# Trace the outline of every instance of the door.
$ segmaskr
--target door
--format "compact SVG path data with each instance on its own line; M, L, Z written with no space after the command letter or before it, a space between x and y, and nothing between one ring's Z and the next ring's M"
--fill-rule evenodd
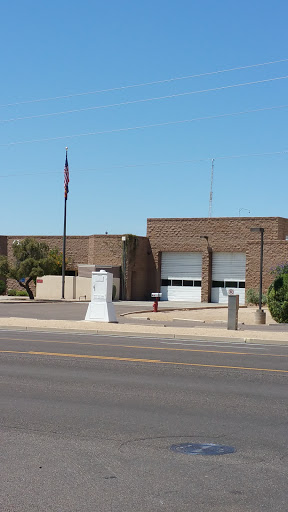
M201 302L201 290L202 268L202 253L190 253L162 252L161 269L161 291L162 295L161 300L178 301L186 301Z
M212 258L212 279L211 302L227 304L228 302L228 294L229 290L233 290L233 294L239 294L239 304L245 305L245 285L246 263L246 253L213 253Z

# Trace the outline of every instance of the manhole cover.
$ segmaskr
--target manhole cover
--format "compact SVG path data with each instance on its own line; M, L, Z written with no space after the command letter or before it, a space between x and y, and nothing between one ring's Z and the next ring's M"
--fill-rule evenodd
M182 443L184 444L172 445L170 449L179 453L189 454L204 455L220 455L227 454L235 452L235 448L230 446L221 445L210 443L199 444L191 443Z

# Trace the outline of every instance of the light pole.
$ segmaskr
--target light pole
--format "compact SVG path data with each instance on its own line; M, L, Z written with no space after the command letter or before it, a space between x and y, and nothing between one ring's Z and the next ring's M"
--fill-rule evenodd
M259 295L259 305L258 309L255 314L255 319L257 324L265 324L266 322L266 314L262 309L262 292L263 270L263 259L264 237L264 228L260 227L256 227L258 228L250 228L250 231L253 232L260 233L261 237L260 252L260 274Z
M121 286L122 284L122 292L121 296L122 300L126 300L126 236L122 236L122 270L121 274L122 280Z

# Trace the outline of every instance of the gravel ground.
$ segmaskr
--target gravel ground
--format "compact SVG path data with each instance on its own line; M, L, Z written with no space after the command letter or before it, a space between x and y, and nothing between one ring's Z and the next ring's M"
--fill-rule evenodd
M203 309L198 309L186 311L177 310L171 311L160 311L157 313L137 313L129 315L129 319L146 319L148 318L152 321L170 322L174 320L201 321L206 323L217 322L227 322L228 312L228 308L217 308L213 309L211 308L207 309L201 308ZM245 308L239 308L238 321L248 325L255 325L254 315L257 308L255 307L249 307ZM272 318L267 308L263 308L266 313L266 324L277 324Z

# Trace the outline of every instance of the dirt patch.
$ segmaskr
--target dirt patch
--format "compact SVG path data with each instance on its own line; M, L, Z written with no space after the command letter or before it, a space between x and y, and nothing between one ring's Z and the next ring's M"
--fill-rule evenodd
M200 308L202 309L181 311L182 310L164 311L160 311L157 313L150 312L140 313L136 313L129 315L129 318L141 319L145 319L149 318L150 320L162 322L173 322L173 320L184 320L193 322L194 321L200 321L204 323L219 322L227 323L228 313L228 308ZM247 325L255 325L255 318L254 318L257 307L249 307L245 308L240 308L238 318L239 324L243 323ZM266 324L277 324L272 318L267 308L263 308L266 313Z

